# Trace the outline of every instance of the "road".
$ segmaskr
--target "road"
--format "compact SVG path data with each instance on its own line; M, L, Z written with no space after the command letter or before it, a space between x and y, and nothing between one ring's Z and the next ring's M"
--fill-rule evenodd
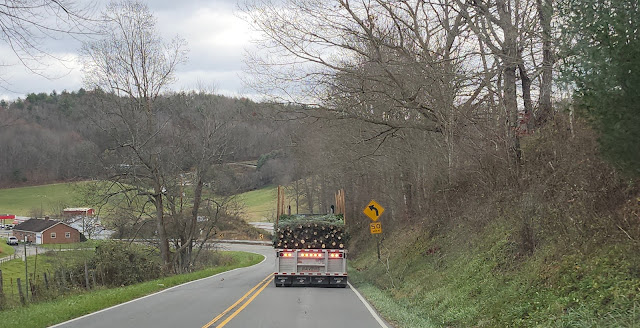
M273 233L273 223L269 222L250 222L251 225L257 228L262 229L270 233Z
M67 328L164 327L262 328L272 327L285 328L313 328L318 327L329 328L364 328L387 327L358 295L356 291L350 288L326 288L284 287L276 288L272 281L275 253L271 247L252 245L224 245L228 249L254 252L267 256L264 262L248 268L238 269L171 288L161 292L54 326Z

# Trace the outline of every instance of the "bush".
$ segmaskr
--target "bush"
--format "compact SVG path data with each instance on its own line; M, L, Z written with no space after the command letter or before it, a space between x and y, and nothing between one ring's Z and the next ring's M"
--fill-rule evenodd
M101 279L105 285L112 286L116 286L129 285L158 278L162 276L162 270L157 251L152 249L133 244L129 245L118 242L105 242L96 248L95 255L91 261L91 267L96 269Z

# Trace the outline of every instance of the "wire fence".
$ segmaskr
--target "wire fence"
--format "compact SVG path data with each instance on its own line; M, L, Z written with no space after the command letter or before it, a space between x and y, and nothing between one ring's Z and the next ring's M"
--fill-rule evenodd
M0 265L4 263L21 257L19 254L15 254L15 253L8 256L1 258L0 259Z
M85 260L83 270L82 266L73 270L64 266L48 267L44 269L38 267L45 264L37 258L62 251L93 249L73 247L68 248L56 247L56 249L35 249L36 257L30 256L27 264L20 264L21 270L20 277L16 277L15 270L16 265L7 262L20 259L19 263L24 263L24 253L19 252L0 259L0 305L0 311L18 306L56 298L61 295L80 290L85 290L104 285L104 274L98 270L89 268Z
M85 272L67 272L63 269L38 273L29 273L20 278L10 277L3 277L3 273L0 269L0 310L18 305L19 304L24 305L58 297L58 296L78 290L94 288L103 285L100 272L96 270L89 270L85 265Z

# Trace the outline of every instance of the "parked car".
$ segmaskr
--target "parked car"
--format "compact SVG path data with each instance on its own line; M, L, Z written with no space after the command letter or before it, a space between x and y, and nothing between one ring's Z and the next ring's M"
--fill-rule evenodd
M10 236L7 240L7 244L10 245L18 245L18 239L14 236Z

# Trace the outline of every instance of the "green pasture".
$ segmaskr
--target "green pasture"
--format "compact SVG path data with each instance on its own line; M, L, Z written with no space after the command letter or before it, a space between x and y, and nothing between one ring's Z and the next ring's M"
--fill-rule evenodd
M267 187L247 192L238 195L238 201L244 205L243 216L247 222L267 222L272 221L275 217L276 206L277 190L275 186L269 186Z
M276 213L277 199L277 186L268 186L263 188L243 193L237 196L240 203L244 205L243 216L247 222L274 222ZM292 211L295 215L296 202L294 196L285 190L285 205L291 204ZM300 213L308 213L306 206L300 205ZM320 210L316 207L316 213Z
M81 198L77 187L78 183L61 183L45 185L4 189L0 189L0 213L4 213L13 214L19 216L31 216L32 213L41 213L44 215L57 215L65 207L82 207L87 205L78 203Z
M34 212L43 215L58 215L63 208L68 207L80 207L91 206L90 204L86 204L82 201L83 197L80 186L81 182L64 183L25 187L4 189L0 189L0 213L7 213L19 216L33 216ZM238 195L238 200L243 206L243 216L247 222L266 221L274 220L276 207L276 186L268 186L263 188L251 191Z

